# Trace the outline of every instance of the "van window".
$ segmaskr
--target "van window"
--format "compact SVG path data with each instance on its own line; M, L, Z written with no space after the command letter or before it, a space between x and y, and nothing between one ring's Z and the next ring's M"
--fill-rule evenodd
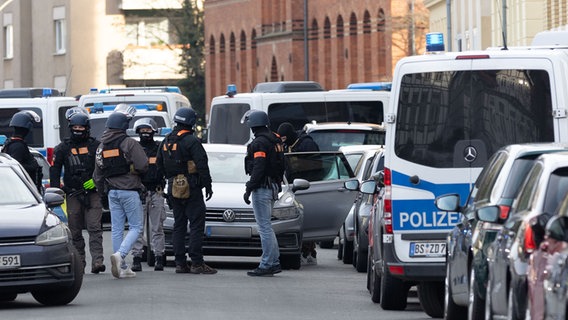
M313 102L275 103L268 106L268 114L271 121L271 130L276 131L281 123L286 122L290 122L297 130L301 130L305 124L314 121L319 122L363 122L381 124L383 121L383 111L384 107L381 101L329 101L325 102Z
M318 146L320 151L337 151L341 146L358 145L367 145L371 144L376 145L384 145L385 141L385 132L383 131L357 130L349 129L338 129L334 130L321 130L313 131L309 133Z
M242 103L228 103L226 104L219 104L212 108L210 123L215 125L209 127L208 138L211 143L244 144L248 142L250 138L250 130L246 125L241 123L240 120L245 113L250 110L250 105Z
M35 123L33 128L29 134L25 137L25 141L26 141L29 147L33 147L40 148L44 147L43 122L44 124L43 118L44 116L40 108L35 108L31 107L27 108L24 107L20 108L0 108L0 135L4 135L9 138L13 133L13 129L9 127L9 124L13 115L18 112L24 110L29 110L33 111L39 115L41 119L42 119L40 123Z
M332 153L299 152L297 153L286 153L286 159L287 169L289 176L289 181L292 181L297 178L301 178L310 181L323 181L349 179L354 177L353 171L348 162L342 154Z
M483 144L488 156L494 153L502 146L514 143L527 142L554 142L554 133L550 84L547 72L543 70L521 70L496 70L454 71L406 74L401 80L394 149L397 156L414 163L440 168L464 167L469 164L454 163L454 152L459 152L460 159L464 148L455 148L459 144L476 139ZM487 163L485 159L475 164L480 167Z
M102 117L100 118L90 119L90 124L91 128L90 130L91 136L99 140L106 129L106 125L107 117ZM152 118L157 124L158 128L163 127L167 127L163 116L150 116L141 114L134 117L129 123L129 128L132 128L137 119L144 118Z

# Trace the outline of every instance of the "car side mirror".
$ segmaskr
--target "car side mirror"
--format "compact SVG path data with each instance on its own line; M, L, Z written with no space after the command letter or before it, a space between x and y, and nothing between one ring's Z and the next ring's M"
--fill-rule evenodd
M378 183L373 180L367 180L363 182L360 187L360 192L364 194L374 194L376 190Z
M440 210L444 211L455 212L460 211L460 198L459 194L445 194L447 195L443 195L436 197L435 202L435 206Z
M47 207L49 208L53 208L62 205L64 202L64 197L56 193L48 193L46 192L44 196L44 201Z
M299 190L305 190L309 188L310 186L310 182L304 179L296 178L298 179L294 179L292 186L292 192L295 192Z
M346 181L345 180L344 185L345 189L352 191L357 191L359 188L359 181L356 179L351 179Z
M487 222L494 223L498 222L500 218L500 210L499 206L488 206L477 209L475 212L476 218L481 221Z
M46 194L49 193L57 194L63 197L64 197L65 194L63 190L59 188L51 187L47 188L46 188L45 192Z

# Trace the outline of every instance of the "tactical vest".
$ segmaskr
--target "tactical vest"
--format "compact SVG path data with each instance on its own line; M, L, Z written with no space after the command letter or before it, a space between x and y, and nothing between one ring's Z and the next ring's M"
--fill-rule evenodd
M162 184L162 177L158 176L158 169L156 161L156 157L158 150L159 146L157 142L155 142L148 148L144 148L146 154L148 158L148 171L144 174L142 178L142 182L149 190L158 186Z
M80 146L72 146L71 141L66 141L65 146L66 148L65 152L66 156L65 163L65 175L64 179L67 187L78 189L82 187L82 181L88 180L92 175L94 168L90 168L88 164L92 164L91 155L89 153L89 145L94 139L91 138L86 145ZM71 177L76 177L79 179L68 179Z
M100 167L104 177L106 178L128 174L130 171L130 166L127 160L124 155L124 152L120 148L120 144L128 137L125 135L112 141L112 142L104 144L97 149L96 155L97 165Z
M179 143L186 134L191 132L188 130L181 130L175 135L169 134L166 138L163 144L162 154L163 154L165 174L166 178L170 178L179 174L188 174L188 170L187 161L191 160L193 159L185 159Z

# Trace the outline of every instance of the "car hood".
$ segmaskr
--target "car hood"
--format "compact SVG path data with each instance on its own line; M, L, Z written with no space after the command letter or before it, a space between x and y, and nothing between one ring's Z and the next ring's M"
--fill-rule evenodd
M217 208L252 208L252 206L245 203L243 199L243 194L245 193L246 189L245 183L216 183L214 182L212 186L213 191L213 195L211 199L205 203L208 209Z
M31 205L24 206L20 205L4 206L0 209L0 237L4 238L15 237L20 237L37 236L43 224L46 213L46 209L43 204Z

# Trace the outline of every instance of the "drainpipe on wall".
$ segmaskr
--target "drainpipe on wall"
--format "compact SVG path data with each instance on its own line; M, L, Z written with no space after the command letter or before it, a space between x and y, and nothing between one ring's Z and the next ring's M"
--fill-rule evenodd
M305 80L308 81L309 79L309 65L308 44L308 26L307 28L308 20L308 0L304 0L304 27L303 31L304 35L304 59L305 63L304 64L304 68Z
M452 51L452 36L451 17L451 0L446 0L447 21L447 37L446 41L447 45L447 51L450 52Z

